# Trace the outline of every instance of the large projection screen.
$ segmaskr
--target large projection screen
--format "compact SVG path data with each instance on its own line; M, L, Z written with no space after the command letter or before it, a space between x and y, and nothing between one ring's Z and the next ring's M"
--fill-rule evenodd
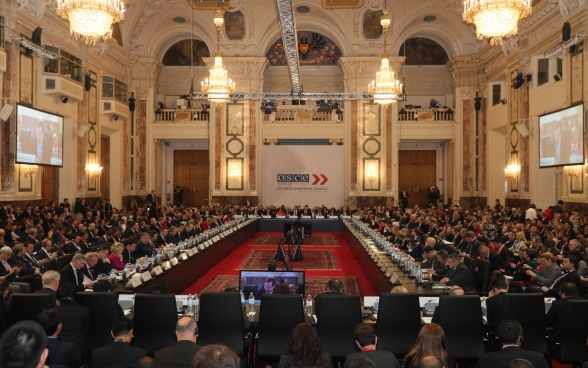
M313 207L322 205L338 208L344 204L344 151L342 146L274 146L268 145L262 147L262 206L274 205L278 206L283 205L293 207L297 205Z
M539 146L540 168L568 165L578 165L584 163L584 122L583 117L584 113L583 104L574 106L539 116L539 128L540 142Z
M23 105L17 104L16 114L17 118L16 133L16 147L15 162L18 164L28 164L63 167L63 128L64 120L63 116L36 109Z

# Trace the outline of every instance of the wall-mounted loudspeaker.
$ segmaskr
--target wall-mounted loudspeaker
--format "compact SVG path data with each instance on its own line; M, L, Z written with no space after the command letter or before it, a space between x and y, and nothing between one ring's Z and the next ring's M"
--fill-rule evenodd
M513 89L517 89L521 87L524 83L523 73L517 73L516 77L512 80L512 87Z
M0 120L3 121L7 121L12 113L14 109L14 107L13 106L9 104L5 104L0 111Z
M91 87L91 82L92 82L90 74L85 74L84 79L84 85L85 91L90 91Z
M61 96L59 99L63 104L64 102L64 104L68 102L69 98L65 96Z
M82 137L84 136L88 129L88 126L83 124L82 124L78 130L77 132L77 136L81 138Z
M525 125L523 124L519 124L515 126L517 127L516 128L522 137L528 137L529 135L529 131Z

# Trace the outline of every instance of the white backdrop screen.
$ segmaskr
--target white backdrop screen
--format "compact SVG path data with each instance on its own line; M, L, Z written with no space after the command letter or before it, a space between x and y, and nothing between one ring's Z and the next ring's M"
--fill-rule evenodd
M266 206L273 205L284 205L292 207L297 205L313 207L319 205L338 208L344 204L344 151L342 146L272 146L268 145L262 147L262 205Z

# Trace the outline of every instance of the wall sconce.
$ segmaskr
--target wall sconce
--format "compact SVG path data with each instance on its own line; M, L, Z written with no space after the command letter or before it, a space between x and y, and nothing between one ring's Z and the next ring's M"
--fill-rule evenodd
M93 164L87 164L85 168L90 178L95 179L100 176L101 176L101 174L103 167L95 163L91 163Z
M37 174L38 172L39 167L36 165L31 165L21 164L20 167L23 172L25 177L32 177L32 176Z
M521 168L520 165L508 165L504 170L504 174L507 179L515 179L518 175L520 171Z
M564 175L571 178L576 177L577 177L582 174L582 170L584 165L576 165L572 166L564 166L563 171Z

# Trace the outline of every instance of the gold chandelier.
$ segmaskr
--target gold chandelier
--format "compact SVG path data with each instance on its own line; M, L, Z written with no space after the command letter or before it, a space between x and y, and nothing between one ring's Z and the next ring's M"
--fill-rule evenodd
M369 92L373 94L373 101L378 104L386 105L397 102L396 101L402 93L402 85L399 81L395 79L393 70L391 71L389 63L389 55L386 51L387 43L387 30L391 23L391 20L386 9L384 9L381 18L380 23L383 28L384 38L384 51L382 54L382 60L379 72L376 73L376 79L369 84L368 87Z
M223 15L221 9L217 9L213 20L217 30L217 50L215 53L215 60L213 68L210 71L210 76L201 83L201 90L208 94L208 100L213 102L220 103L228 101L231 93L235 91L235 83L229 78L226 70L224 69L222 61L222 53L220 50L220 29L224 22Z
M510 180L517 178L519 173L521 169L521 166L519 165L509 164L504 170L504 174L507 179L512 179Z
M532 9L531 0L465 0L463 18L466 22L475 24L478 39L489 38L491 45L501 44L503 38L515 35L517 32L517 22L531 13Z
M57 14L70 22L70 33L75 39L83 38L87 45L94 46L99 42L111 38L112 34L112 24L124 20L124 5L121 0L58 0Z

